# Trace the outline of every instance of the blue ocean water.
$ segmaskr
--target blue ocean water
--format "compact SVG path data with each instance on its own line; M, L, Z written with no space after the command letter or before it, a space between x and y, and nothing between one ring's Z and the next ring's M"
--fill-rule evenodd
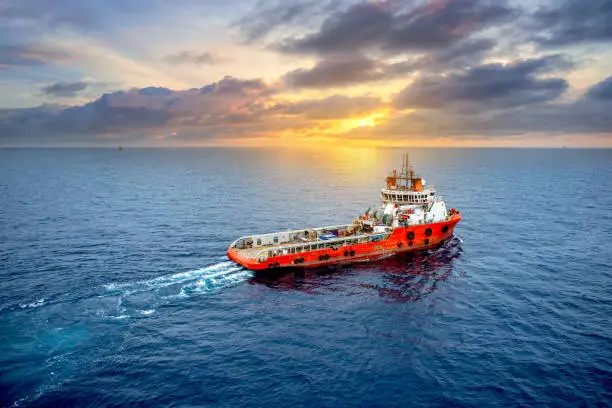
M464 216L452 240L433 252L364 264L276 276L256 276L228 261L224 253L230 241L243 234L348 222L377 200L387 171L400 164L403 151L379 149L295 150L267 149L0 149L0 406L176 406L236 407L302 406L311 407L440 406L463 407L502 406L612 406L612 151L557 149L410 149L411 161L430 184L435 184L448 206L460 209Z

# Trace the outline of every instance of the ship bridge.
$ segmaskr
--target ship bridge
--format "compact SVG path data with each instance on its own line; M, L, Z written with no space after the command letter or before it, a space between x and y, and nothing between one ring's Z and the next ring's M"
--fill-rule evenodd
M386 178L386 187L381 190L381 196L384 204L412 205L429 204L435 201L436 193L433 188L425 187L426 183L424 179L415 175L415 172L409 164L408 154L404 154L403 159L401 172L398 174L397 170L393 170L392 174Z
M394 203L401 205L411 205L428 204L434 201L436 193L434 189L423 189L423 191L418 191L399 189L382 188L381 193L383 204Z

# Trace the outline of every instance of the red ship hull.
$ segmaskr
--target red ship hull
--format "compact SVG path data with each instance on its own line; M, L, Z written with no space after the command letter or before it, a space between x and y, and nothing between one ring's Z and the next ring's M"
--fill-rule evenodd
M445 221L434 223L395 228L389 238L383 241L354 244L340 247L336 249L330 248L306 252L269 257L265 262L259 262L257 259L246 257L233 247L228 250L227 255L231 260L250 270L263 270L277 268L312 268L330 265L369 261L401 253L413 252L435 247L452 236L455 226L461 219L461 214L455 214Z

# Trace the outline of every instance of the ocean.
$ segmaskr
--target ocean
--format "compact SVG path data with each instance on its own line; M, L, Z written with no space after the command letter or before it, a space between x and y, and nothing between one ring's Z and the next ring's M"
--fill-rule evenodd
M0 149L0 407L111 407L422 407L612 406L612 150L562 149L408 149L415 170L464 216L451 240L437 250L364 264L274 275L256 275L230 262L224 254L230 242L242 235L349 222L378 201L386 174L401 165L401 149L330 149L322 147L308 150L286 149Z

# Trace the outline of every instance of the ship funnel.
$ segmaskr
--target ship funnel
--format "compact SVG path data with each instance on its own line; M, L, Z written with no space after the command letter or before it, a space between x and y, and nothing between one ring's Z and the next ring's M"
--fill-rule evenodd
M414 190L415 191L419 192L423 191L423 180L420 178L416 178L412 180L413 184L412 186Z

